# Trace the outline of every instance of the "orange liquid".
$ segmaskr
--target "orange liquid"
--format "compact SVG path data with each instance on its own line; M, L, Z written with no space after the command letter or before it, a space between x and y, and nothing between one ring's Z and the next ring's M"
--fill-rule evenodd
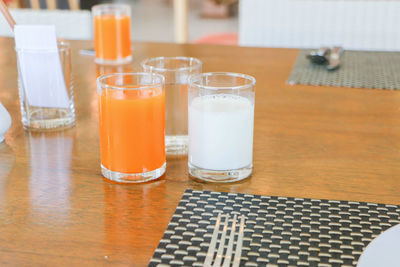
M130 16L100 15L102 16L94 16L94 43L96 54L96 58L107 60L115 60L131 56L130 23Z
M140 90L115 90L109 89L102 94L99 98L99 114L100 136L101 160L103 166L112 171L126 173L140 173L152 171L161 167L166 162L165 149L165 95L161 88L152 88Z

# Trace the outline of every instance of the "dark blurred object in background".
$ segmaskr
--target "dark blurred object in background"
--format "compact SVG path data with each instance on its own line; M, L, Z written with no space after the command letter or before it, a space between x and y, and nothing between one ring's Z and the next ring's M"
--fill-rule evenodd
M238 0L205 0L203 1L202 2L202 10L201 15L202 17L215 18L225 18L236 15L237 14L238 6Z
M16 8L22 8L45 9L69 9L73 10L82 9L86 9L90 10L92 6L98 4L102 2L101 0L79 0L81 1L75 0L57 0L53 1L45 0L3 0L9 7Z
M238 0L211 0L217 4L222 4L226 5L238 3Z
M97 0L81 0L80 3L80 8L82 9L86 9L90 10L93 5L99 4L103 1Z

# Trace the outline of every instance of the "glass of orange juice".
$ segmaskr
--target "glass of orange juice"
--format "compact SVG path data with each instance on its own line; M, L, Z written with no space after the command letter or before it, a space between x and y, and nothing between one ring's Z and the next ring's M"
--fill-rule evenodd
M94 25L94 32L95 62L99 64L122 64L130 62L132 59L131 44L131 11L129 5L121 4L100 4L92 7L92 13Z
M101 154L101 168L103 176L114 181L132 183L144 182L156 179L164 174L166 167L165 140L165 104L164 77L158 74L148 73L115 73L103 75L97 78L99 113L100 148Z

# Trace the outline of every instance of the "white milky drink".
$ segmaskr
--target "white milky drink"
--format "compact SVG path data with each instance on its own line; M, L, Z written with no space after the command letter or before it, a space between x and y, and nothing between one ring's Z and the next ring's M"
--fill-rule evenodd
M253 136L254 117L255 87L256 81L254 77L245 74L224 72L211 72L191 76L189 80L188 97L188 170L191 177L208 182L228 183L242 180L250 176L252 172Z
M253 139L254 111L254 103L249 99L242 96L230 94L213 94L215 95L196 96L189 104L189 160L190 164L198 168L213 170L234 170L246 167L251 167L252 163Z

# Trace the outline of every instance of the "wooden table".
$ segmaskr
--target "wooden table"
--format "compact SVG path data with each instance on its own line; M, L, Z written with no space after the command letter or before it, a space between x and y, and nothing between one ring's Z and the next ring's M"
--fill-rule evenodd
M0 265L30 266L39 265L58 266L62 265L95 266L108 264L138 266L147 265L183 193L186 188L282 196L334 199L400 204L400 92L393 91L305 86L291 86L285 83L299 51L292 49L275 49L143 43L135 44L133 65L121 69L135 71L139 69L138 62L147 57L160 56L194 56L204 61L204 71L227 71L247 73L257 78L254 148L254 174L250 179L234 184L202 184L189 179L187 171L187 158L167 158L167 174L158 181L136 185L115 184L103 178L100 173L96 86L95 81L97 73L115 70L96 67L92 57L79 55L79 49L92 47L89 42L72 42L75 95L77 122L75 127L66 131L46 133L27 132L22 129L17 92L16 60L12 40L2 38L0 42L0 100L11 113L13 124L6 137L6 143L0 144Z

